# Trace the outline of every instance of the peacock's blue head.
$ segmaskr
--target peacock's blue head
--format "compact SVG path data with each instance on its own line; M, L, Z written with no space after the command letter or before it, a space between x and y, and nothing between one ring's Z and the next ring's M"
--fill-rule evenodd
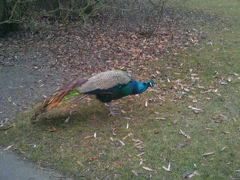
M145 91L148 87L152 87L156 85L156 83L152 80L145 82L138 82L138 93L141 93Z

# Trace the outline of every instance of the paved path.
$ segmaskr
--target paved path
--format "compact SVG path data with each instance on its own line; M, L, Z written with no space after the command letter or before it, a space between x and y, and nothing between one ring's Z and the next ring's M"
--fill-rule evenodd
M44 170L37 165L36 165L17 156L12 153L8 152L0 152L0 180L67 180L71 179L58 174L55 172L51 170Z
M0 126L4 125L4 123L19 112L26 108L31 109L36 102L40 102L43 98L43 96L46 96L50 94L63 84L65 78L67 78L67 74L57 70L53 70L48 66L53 62L47 58L42 58L38 60L34 60L35 55L39 52L30 51L30 53L25 53L21 55L17 55L13 54L12 56L5 56L0 55ZM43 170L38 166L23 159L17 156L10 152L6 151L2 152L0 147L0 180L39 180L60 179L64 180L70 178L63 178L63 176L56 173L51 170ZM3 49L6 46L0 42L0 49L1 53L4 52Z

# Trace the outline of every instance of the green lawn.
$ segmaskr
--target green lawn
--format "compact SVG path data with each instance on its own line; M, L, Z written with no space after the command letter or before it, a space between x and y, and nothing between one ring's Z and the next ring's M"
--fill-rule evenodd
M84 101L76 108L78 112L73 113L68 123L62 123L67 118L70 107L63 106L52 111L47 118L52 120L51 122L41 121L36 124L30 124L29 119L33 112L23 113L10 123L14 126L7 130L0 131L0 145L7 146L13 144L17 152L44 166L51 167L78 179L105 179L146 179L152 177L152 179L181 179L183 175L189 174L194 179L240 179L240 51L240 1L234 0L213 0L209 1L199 0L190 0L181 5L194 11L204 9L204 12L212 13L227 20L217 26L213 23L206 26L196 26L197 29L201 28L207 33L207 39L195 47L149 65L148 70L154 74L160 67L161 74L156 79L158 87L131 99L127 97L117 101L124 111L119 117L109 117L107 108L95 100L88 102ZM171 164L170 171L165 170L163 166L167 168ZM144 105L148 99L148 107ZM92 137L96 132L96 138Z

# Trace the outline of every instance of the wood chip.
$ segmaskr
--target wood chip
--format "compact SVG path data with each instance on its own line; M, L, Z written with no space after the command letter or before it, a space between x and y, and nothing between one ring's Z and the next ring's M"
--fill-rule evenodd
M139 157L143 155L144 153L145 155L145 152L141 152L141 153L137 155Z
M230 73L236 76L240 76L238 73L232 72L234 73Z
M164 166L161 167L166 171L170 172L171 170L171 163L169 163L167 168Z
M138 174L135 170L131 170L132 173L136 176L138 176Z
M188 108L193 110L196 111L203 112L203 110L192 106L188 106Z
M145 107L148 107L148 100L146 100L145 103Z
M142 146L136 146L136 148L140 151L141 151L145 148Z
M191 137L182 130L180 128L179 133L184 136L188 139L191 139Z
M196 171L186 171L185 173L184 171L183 177L184 179L191 178L197 175L201 175Z
M125 146L125 143L123 141L119 140L119 142L123 145L121 146Z
M157 117L154 119L159 120L166 120L166 118L162 117Z
M144 169L148 171L152 171L154 170L148 167L143 166L143 170Z
M206 87L198 85L197 88L202 89L204 89Z
M220 152L224 151L227 147L226 146L222 148L221 147Z
M202 154L203 157L215 154L215 151L211 152L210 152Z
M7 147L3 149L3 151L7 151L8 150L14 146L14 144L13 144L11 145L10 145Z
M118 135L116 134L117 130L116 128L115 128L112 129L112 133L114 136Z
M68 123L70 119L70 116L69 116L65 119L64 123Z
M133 139L131 140L137 143L142 143L144 142L138 139Z
M209 131L213 131L213 129L211 128L206 127L205 130Z
M76 162L78 165L83 167L83 165L78 159Z

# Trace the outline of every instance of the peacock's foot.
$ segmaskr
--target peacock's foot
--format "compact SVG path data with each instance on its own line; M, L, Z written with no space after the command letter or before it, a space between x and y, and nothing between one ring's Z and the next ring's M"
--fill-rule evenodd
M109 115L110 116L115 116L113 117L120 115L120 112L115 112L117 111L110 110Z
M119 107L118 106L111 103L106 103L105 105L109 107L109 115L112 116L117 116L121 114L121 111Z

